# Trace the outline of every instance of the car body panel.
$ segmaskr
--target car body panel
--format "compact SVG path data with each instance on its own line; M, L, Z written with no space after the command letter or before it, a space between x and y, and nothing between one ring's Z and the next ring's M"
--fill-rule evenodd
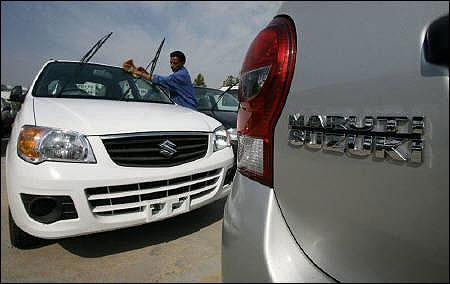
M217 121L208 116L178 105L151 103L117 101L107 100L59 98L41 98L35 97L34 101L36 117L36 124L40 126L47 126L51 125L58 128L75 130L86 135L101 135L117 133L130 133L152 131L186 131L186 123L189 123L189 130L210 132L221 125ZM166 115L170 112L170 116Z
M292 236L283 218L272 189L237 173L234 181L232 190L225 205L224 215L222 245L222 268L223 282L335 282L332 278L328 277L313 264L301 250Z
M204 110L206 111L200 111L203 113L214 118L223 124L226 129L232 128L236 128L237 120L237 112L223 111L214 111L214 112Z
M238 171L225 208L222 236L223 281L306 282L448 282L449 278L449 168L449 108L448 67L432 65L424 60L423 43L428 26L435 20L448 13L448 2L283 2L278 14L291 17L298 35L295 70L286 101L274 132L273 161L273 189L254 181ZM359 158L328 151L289 144L289 119L292 114L348 116L420 116L425 118L423 160L418 164L371 157ZM271 241L267 237L271 231L269 218L272 214L274 223L283 224L291 234ZM299 258L308 259L311 266L289 265ZM271 249L284 252L283 257L267 254ZM280 214L273 215L274 208L269 203L276 204Z
M339 3L301 3L286 3L279 12L288 15L295 21L298 40L296 68L289 95L275 131L274 160L274 189L284 216L298 243L315 264L336 279L343 282L364 281L377 282L448 281L449 247L448 236L449 212L448 143L448 75L432 76L426 74L422 57L422 44L427 25L448 11L448 2L374 3ZM423 164L414 165L386 160L378 161L371 158L357 159L342 155L287 146L288 124L289 114L296 113L311 115L374 115L425 116ZM427 68L447 69L443 67L427 66Z

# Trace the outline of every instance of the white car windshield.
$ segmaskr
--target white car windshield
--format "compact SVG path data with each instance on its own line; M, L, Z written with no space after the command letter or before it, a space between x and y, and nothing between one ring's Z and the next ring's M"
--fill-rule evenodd
M147 102L173 104L173 103L163 88L148 81L135 78L131 75L120 68L116 67L87 63L82 64L77 62L52 62L47 65L39 77L33 90L32 94L36 97L54 97L67 98L90 99L124 100L129 101Z

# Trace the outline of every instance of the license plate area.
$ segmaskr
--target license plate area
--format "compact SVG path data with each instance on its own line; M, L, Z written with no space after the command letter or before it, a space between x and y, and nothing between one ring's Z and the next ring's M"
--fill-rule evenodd
M189 211L190 207L190 199L189 195L184 197L176 197L170 198L163 200L158 200L149 202L148 207L148 221L152 221L168 217L172 215L178 214Z

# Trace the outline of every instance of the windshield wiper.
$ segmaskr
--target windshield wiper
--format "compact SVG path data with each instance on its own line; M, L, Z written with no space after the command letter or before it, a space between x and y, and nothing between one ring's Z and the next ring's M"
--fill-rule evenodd
M101 47L109 38L112 34L114 32L110 32L110 33L101 38L100 40L96 42L92 48L88 50L88 51L80 60L78 67L75 72L71 81L70 79L66 81L65 81L61 88L57 94L55 94L55 97L59 97L68 83L75 80L79 75L85 63L88 63L89 61Z
M165 39L164 37L162 41L160 44L154 57L149 63L145 69L147 72L147 70L151 64L150 74L149 72L150 76L151 77L153 73L161 51L163 45L165 41ZM125 99L131 89L131 85L130 88L121 96L120 101ZM137 78L133 80L135 84L138 79L139 78Z
M149 73L151 77L153 73L156 66L156 64L158 60L162 47L165 41L165 38L163 38L163 39L159 46L154 58L150 61L145 70L147 70L151 63L151 68Z
M225 94L226 93L233 87L240 82L238 81L236 82L232 85L228 87L224 92L219 95L219 97L216 102L213 106L211 110L213 113L214 111L214 110L218 104Z
M114 32L110 32L110 33L106 35L97 42L81 59L80 62L83 63L87 63L95 54L101 47L109 38L112 34Z

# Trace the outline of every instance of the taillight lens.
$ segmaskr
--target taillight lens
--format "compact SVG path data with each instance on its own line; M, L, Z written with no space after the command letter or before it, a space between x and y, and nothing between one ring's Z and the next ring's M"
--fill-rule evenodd
M241 106L239 110L237 122L237 129L239 145L238 152L238 169L244 175L273 188L273 149L274 131L286 99L292 79L295 65L296 53L296 33L293 21L288 16L276 16L268 26L259 33L253 41L248 50L240 73L239 98Z

